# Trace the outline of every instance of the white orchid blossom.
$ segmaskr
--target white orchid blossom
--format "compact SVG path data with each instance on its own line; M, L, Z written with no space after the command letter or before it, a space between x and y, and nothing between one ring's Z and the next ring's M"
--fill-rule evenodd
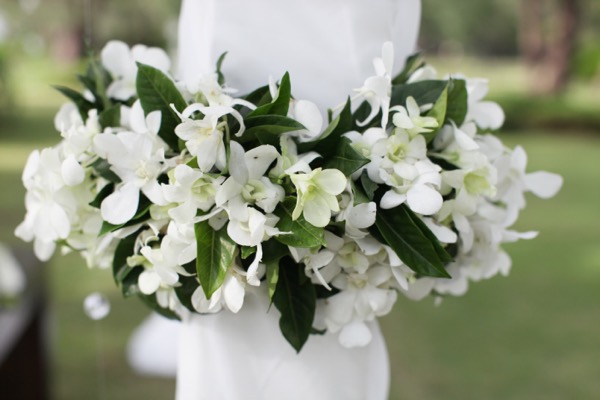
M111 74L113 80L107 89L108 96L119 100L125 101L136 95L136 88L137 62L148 65L167 73L171 66L171 62L164 50L154 47L149 47L142 45L136 45L131 48L125 43L120 41L109 41L102 50L100 56L103 67Z
M201 286L196 289L192 295L191 300L194 309L200 313L215 313L220 311L225 308L236 314L243 306L245 294L244 273L242 269L236 265L232 265L228 270L222 286L217 289L208 300Z
M346 275L340 275L332 282L341 292L328 298L325 307L325 324L330 332L340 332L340 343L345 347L353 347L364 346L371 341L372 334L364 321L372 321L375 317L387 314L396 300L396 291L385 287L393 277L389 267L372 267L364 274L353 273Z
M503 110L497 103L483 100L488 91L488 83L487 79L476 78L466 79L468 96L468 110L465 121L474 121L481 129L498 129L503 125L505 117Z
M409 96L406 101L406 107L398 105L391 108L390 111L395 111L392 121L397 128L404 130L412 137L424 133L430 132L439 125L436 119L432 117L422 116L421 115L422 110L412 96Z
M296 189L297 193L297 202L292 214L294 220L303 215L306 221L317 227L325 227L330 221L332 212L336 212L340 211L337 195L341 194L344 190L346 186L347 180L344 174L340 171L336 169L324 169L318 168L311 171L303 166L299 166L304 170L301 172L294 172L294 167L290 168L290 178Z
M221 106L208 107L199 103L195 103L185 108L179 115L183 122L175 128L176 135L185 142L187 148L191 155L197 157L197 162L199 167L202 172L210 172L215 165L219 170L224 170L227 160L224 140L225 132L225 124L220 119L230 113L239 122L240 127L235 136L242 136L244 129L243 118L233 107ZM202 114L202 119L194 119L190 118L193 114L198 112Z
M219 187L225 180L223 176L213 177L189 166L184 164L181 164L169 171L170 183L161 185L166 202L179 204L177 206L168 210L168 214L176 223L183 224L193 221L197 214L198 210L207 212L215 205L215 196Z
M378 113L381 109L382 115L381 128L386 128L389 116L392 84L391 77L393 66L394 53L393 44L390 42L385 42L382 48L382 57L375 58L373 62L376 74L366 79L362 87L354 90L358 93L352 100L364 99L368 102L371 108L370 114L364 120L359 122L359 126L366 126Z
M157 135L160 124L160 112L152 112L146 117L145 123L134 120L138 114L132 111L132 125L140 129L147 124L147 132L134 132L124 131L114 134L110 133L103 133L94 137L94 143L97 153L108 161L112 171L123 181L116 188L114 192L104 199L101 205L102 216L107 222L117 225L125 223L134 217L138 206L140 191L155 204L164 205L166 203L157 179L167 169L166 160L164 154L166 146Z

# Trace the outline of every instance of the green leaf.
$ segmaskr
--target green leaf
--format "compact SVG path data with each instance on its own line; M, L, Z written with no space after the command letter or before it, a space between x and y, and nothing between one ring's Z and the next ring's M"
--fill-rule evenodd
M261 106L257 108L248 115L248 117L255 117L265 115L270 115L287 116L288 111L291 98L291 84L289 74L286 72L282 78L280 83L276 97L274 98L272 102Z
M227 271L233 263L237 249L237 245L228 235L225 228L215 232L206 220L195 224L195 232L197 247L196 269L199 280L207 299L210 299L213 294L222 284L225 278Z
M107 160L101 158L97 158L91 165L91 166L99 176L113 183L120 183L121 179L111 170L111 167Z
M288 258L290 262L286 262L281 265L279 269L279 277L276 290L273 298L273 302L281 314L279 324L282 334L297 352L301 352L300 351L310 335L314 318L316 306L316 295L314 286L310 280L306 279L303 266L297 264Z
M87 120L89 111L95 108L94 104L85 99L82 94L74 90L67 87L61 86L53 86L54 88L70 100L75 104L84 122Z
M180 285L175 287L175 293L177 297L180 301L184 307L193 312L197 312L194 308L191 300L193 294L200 285L195 277L187 277L179 275L179 281Z
M176 313L171 310L161 307L158 303L156 299L156 294L148 295L139 294L138 296L146 305L159 314L164 317L173 320L180 320L180 317Z
M375 192L379 189L379 185L371 180L368 176L368 174L366 170L363 172L360 177L360 181L363 189L364 189L366 196L370 199L368 200L373 200L375 196Z
M255 247L244 246L240 246L241 250L241 258L244 260L251 256L251 255L256 253L257 248Z
M243 98L253 104L259 107L272 102L272 98L270 92L269 86L265 85L244 96Z
M105 185L102 189L96 196L93 201L89 203L89 205L95 208L96 208L100 209L102 201L112 193L113 193L114 189L114 183L110 183L106 185Z
M392 80L392 84L395 85L404 84L413 73L417 70L425 65L420 53L415 53L407 58L405 65L402 71Z
M414 271L425 276L451 278L444 267L444 263L449 258L443 255L443 249L435 237L424 224L417 224L413 218L418 218L410 211L406 205L402 205L393 209L378 209L375 225L377 232L372 232L374 236L383 238L387 244L391 247L405 264Z
M222 72L222 65L225 58L227 54L227 52L223 52L219 57L216 64L217 82L218 80L219 85L224 85L225 81L225 78Z
M140 295L141 293L138 286L138 279L141 274L144 270L144 268L140 266L131 268L131 273L126 274L123 278L121 282L121 290L124 297L131 297L135 295Z
M431 110L427 112L426 116L435 118L438 124L438 128L431 130L433 131L422 133L425 138L427 142L429 142L434 139L439 129L443 126L446 115L446 111L448 103L448 87L446 86L434 104Z
M441 80L426 80L413 83L394 86L392 87L391 106L402 105L400 106L405 106L407 97L412 96L420 106L427 104L434 104L442 94L442 92L447 88L447 81Z
M266 263L266 278L268 286L268 291L270 302L273 302L273 298L276 292L277 287L279 279L279 270L280 268L279 263L279 259L277 261Z
M115 250L112 266L113 277L116 283L123 282L130 273L135 269L127 265L127 258L134 254L134 246L139 232L136 232L123 239L120 240Z
M266 266L266 278L268 285L268 289L270 301L272 302L273 296L276 290L277 283L279 276L279 262L284 257L289 256L289 251L288 247L274 239L270 239L267 241L262 243L263 249L263 256L262 261Z
M136 90L143 109L146 115L154 111L161 111L161 125L158 134L172 149L178 149L178 139L174 131L176 126L181 122L179 117L171 107L172 103L178 111L182 111L187 105L181 94L177 89L172 80L161 71L153 67L139 63L137 63L138 67L136 82Z
M324 165L325 168L334 168L340 170L344 175L349 176L368 163L368 159L364 157L353 148L351 142L348 138L342 137L339 141L336 152L332 156L328 158Z
M325 245L324 233L324 229L316 227L307 222L301 215L296 221L292 220L292 214L296 204L296 198L292 197L287 197L283 202L279 204L274 213L280 219L276 227L282 232L291 232L288 234L281 234L275 238L279 242L292 247L309 248L316 247Z
M244 121L246 129L242 137L237 140L241 143L245 143L256 138L261 144L269 144L279 147L280 136L282 133L306 129L302 124L293 119L287 117L276 115L258 115L260 116L249 117Z
M350 98L349 97L344 107L340 113L328 126L318 139L315 141L304 143L300 143L298 146L299 153L304 153L312 150L318 147L318 152L325 158L332 156L337 150L338 146L343 134L353 130L353 123Z
M111 224L106 221L103 221L101 229L98 235L101 236L127 226L131 226L145 221L149 218L149 210L152 203L144 195L140 195L140 198L138 203L138 207L135 214L132 219L122 224L116 225Z
M448 89L448 104L446 112L446 121L453 121L457 126L461 126L465 119L468 109L468 95L465 80L457 79L450 79Z
M113 127L118 127L121 125L120 118L121 105L117 104L101 112L98 117L100 124L102 128Z

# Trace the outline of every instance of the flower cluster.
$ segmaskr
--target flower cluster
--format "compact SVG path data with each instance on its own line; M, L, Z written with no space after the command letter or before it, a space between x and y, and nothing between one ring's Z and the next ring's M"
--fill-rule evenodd
M372 337L366 322L388 313L400 293L412 299L465 293L468 283L508 272L511 260L501 248L502 243L535 236L533 232L519 233L510 229L525 205L524 193L528 191L545 198L553 196L562 184L559 176L544 172L526 174L526 154L520 147L510 150L486 130L499 128L504 118L498 105L483 100L487 82L455 76L437 80L433 70L412 56L399 76L391 77L393 48L385 43L382 57L375 60L376 73L343 104L332 110L327 121L312 101L293 98L288 74L244 96L235 97L235 90L226 86L220 70L183 82L169 73L170 60L162 50L110 41L82 79L84 93L58 87L70 100L59 112L54 122L63 139L57 146L32 153L23 174L28 212L15 234L33 244L39 259L47 260L58 246L63 250L80 252L90 267L110 268L126 296L136 295L162 314L174 317L187 312L214 313L224 309L236 313L243 307L245 292L252 287L261 287L281 314L281 332L298 352L312 331L322 329L339 333L340 342L347 347L366 345Z

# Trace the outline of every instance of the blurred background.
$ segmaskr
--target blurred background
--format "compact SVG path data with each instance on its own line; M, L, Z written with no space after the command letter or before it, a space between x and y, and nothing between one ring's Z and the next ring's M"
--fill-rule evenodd
M539 238L506 247L514 259L510 278L500 277L473 285L466 297L447 299L438 307L430 299L417 304L400 298L393 313L382 320L392 362L392 399L600 399L600 121L600 2L596 0L424 0L420 46L430 63L441 73L455 72L490 78L489 98L502 104L508 117L500 137L511 146L522 144L529 154L529 171L548 170L562 174L566 183L557 197L545 202L532 197L516 228L541 231ZM19 177L30 150L55 144L60 136L53 129L52 117L64 100L50 85L78 86L73 75L82 70L86 55L85 37L92 33L91 47L97 50L110 38L174 49L179 3L156 0L91 0L92 10L85 10L83 0L0 0L0 219L0 241L26 254L31 248L12 236L14 229L24 216L24 191ZM48 332L42 343L47 347L48 387L53 399L105 398L110 399L172 399L175 380L135 376L125 361L125 347L130 334L149 312L135 299L124 301L114 287L109 271L89 271L76 256L55 257L35 279L44 279L42 324ZM89 320L81 309L84 297L99 289L113 303L110 315L100 323ZM86 15L92 15L92 25L85 24Z

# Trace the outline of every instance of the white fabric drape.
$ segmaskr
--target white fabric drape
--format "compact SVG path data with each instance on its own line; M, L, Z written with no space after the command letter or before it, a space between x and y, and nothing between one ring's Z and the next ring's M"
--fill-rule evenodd
M420 20L420 0L222 0L183 0L179 30L179 69L181 78L192 79L199 73L214 72L217 58L224 52L228 52L223 68L229 86L240 90L241 95L266 84L269 75L278 80L287 70L290 74L293 94L298 99L310 100L318 104L323 111L344 102L353 89L361 86L365 78L373 74L372 59L381 54L381 46L386 41L393 41L396 50L395 69L400 70L407 55L414 51Z
M420 0L183 0L179 28L178 71L181 79L192 81L200 74L214 72L217 58L224 52L228 52L223 68L228 85L237 89L243 94L267 83L269 76L278 79L289 70L294 98L314 101L324 111L341 103L373 73L372 59L380 55L383 42L391 40L395 48L395 70L400 71L404 60L415 48L420 18ZM384 341L376 321L370 324L373 334L373 341L362 349L345 349L340 346L336 335L312 336L298 355L283 338L278 327L279 314L274 307L268 312L266 294L256 290L248 290L243 309L236 315L226 311L213 315L193 315L185 318L180 329L176 400L307 400L387 400L389 385L389 364Z
M347 349L339 345L336 335L312 336L298 355L281 335L278 325L279 314L273 306L267 314L268 304L266 293L259 291L250 291L246 296L244 307L238 314L223 312L213 315L194 315L183 322L180 339L176 400L308 400L386 400L389 387L389 365L386 347L376 322L371 324L374 340L364 348Z

